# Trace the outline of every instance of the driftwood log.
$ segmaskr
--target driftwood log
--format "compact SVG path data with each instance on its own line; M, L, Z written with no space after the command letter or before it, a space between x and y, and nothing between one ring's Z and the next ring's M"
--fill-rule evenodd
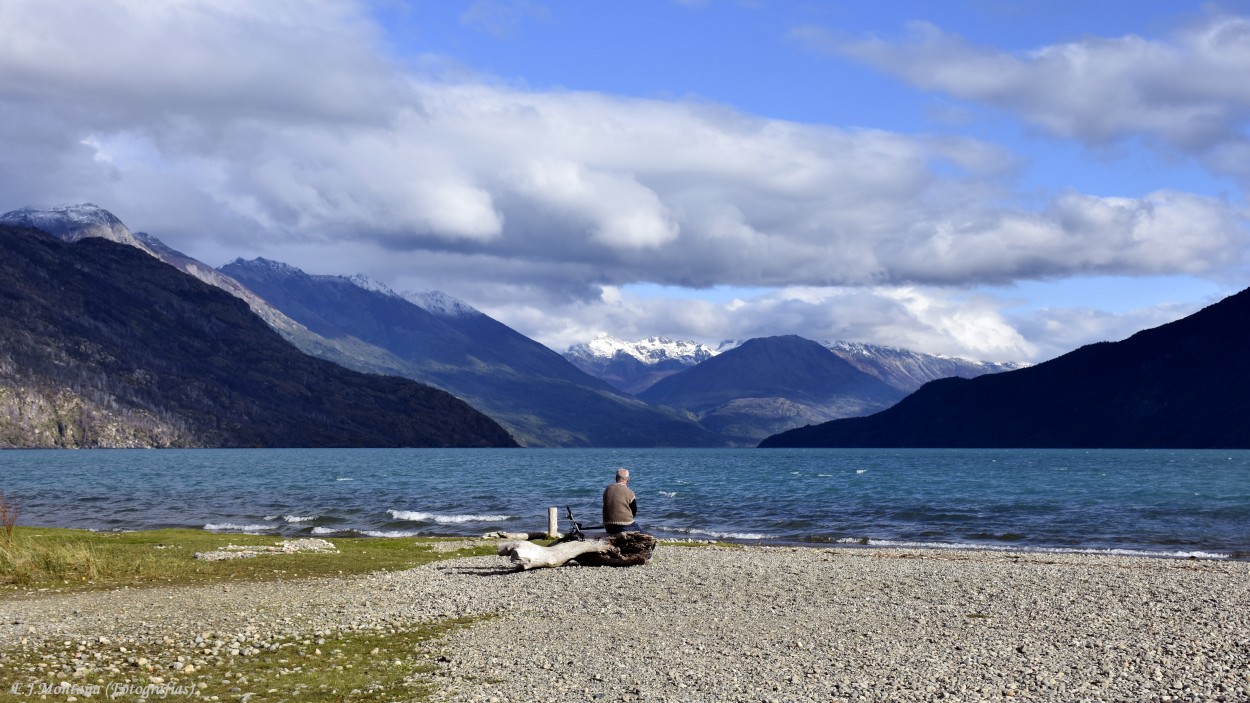
M571 562L586 566L630 566L646 564L650 560L656 545L656 540L653 536L641 533L621 533L602 539L566 542L548 547L541 546L527 541L513 541L500 544L498 552L501 556L507 556L521 570L555 567Z

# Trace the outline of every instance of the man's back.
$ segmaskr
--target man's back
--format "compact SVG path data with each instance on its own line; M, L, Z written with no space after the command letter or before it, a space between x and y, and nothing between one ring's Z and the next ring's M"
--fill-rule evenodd
M636 498L634 493L623 481L608 485L603 494L603 524L608 525L628 525L634 522L636 511Z

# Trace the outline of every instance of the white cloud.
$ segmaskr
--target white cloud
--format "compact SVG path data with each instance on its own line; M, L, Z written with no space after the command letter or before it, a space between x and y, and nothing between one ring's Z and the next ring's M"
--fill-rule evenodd
M863 341L980 359L1001 360L1034 360L1042 350L1015 330L1002 312L1003 302L989 297L963 295L940 289L878 287L857 288L796 287L736 298L720 303L694 298L678 299L656 295L644 295L608 286L597 299L547 299L535 306L531 299L501 294L486 296L496 301L484 310L501 319L515 320L543 343L560 350L604 333L630 339L658 335L679 339L690 339L714 345L724 340L795 334L813 339Z
M997 147L975 140L786 122L698 102L632 99L592 92L538 91L462 77L442 80L391 63L367 8L349 0L249 1L6 0L0 31L0 136L11 148L0 153L0 189L20 205L94 201L194 255L218 262L235 255L264 255L328 273L345 264L401 288L441 288L552 344L580 341L601 326L619 336L660 334L707 339L788 333L846 338L1001 358L1038 353L993 304L936 288L1078 274L1129 275L1184 272L1215 276L1244 262L1244 212L1225 200L1166 190L1131 199L1062 192L1033 207L1011 190L1016 158ZM1081 136L1117 135L1126 116L1102 129L1079 95L1046 118L1017 84L1031 75L1055 84L1072 78L1073 57L1007 57L975 49L931 28L911 47L867 41L841 48L959 96L990 96ZM791 290L729 303L600 296L638 281L693 288L721 285ZM1159 50L1114 43L1081 49L1099 59L1159 54ZM1201 105L1218 87L1173 88L1175 105ZM1169 136L1144 114L1134 128L1182 143L1203 130ZM1151 108L1161 100L1117 98L1109 113ZM1240 88L1225 86L1227 115L1241 114ZM1226 48L1237 40L1228 34L1207 40ZM982 76L975 84L960 76L971 66ZM1134 71L1125 57L1106 71ZM1208 61L1237 62L1212 48Z
M1197 155L1216 172L1250 179L1250 168L1245 161L1226 158L1227 149L1247 150L1246 126L1250 116L1250 19L1212 11L1162 40L1130 35L1112 38L1091 37L1025 52L1009 52L970 43L927 22L911 23L906 39L895 41L875 37L851 39L814 26L797 29L794 35L813 49L851 56L901 78L918 87L988 104L1017 114L1031 124L1055 135L1097 145L1135 137L1168 149Z
M1123 340L1142 330L1169 323L1196 312L1203 306L1197 303L1179 303L1144 307L1126 312L1114 313L1085 307L1073 308L1045 308L1011 319L1011 323L1023 337L1040 341L1035 358L1039 360L1049 359L1091 343Z

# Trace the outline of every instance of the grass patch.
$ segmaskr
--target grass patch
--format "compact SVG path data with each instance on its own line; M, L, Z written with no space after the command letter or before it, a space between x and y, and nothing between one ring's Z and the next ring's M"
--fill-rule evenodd
M242 632L155 632L114 641L101 637L77 640L44 640L33 637L0 648L0 701L59 700L168 700L185 699L262 703L282 701L419 701L427 699L437 686L438 638L475 622L477 618L456 618L433 623L392 624L380 629L306 632L296 629L258 632L250 626ZM219 551L230 545L270 547L281 541L280 537L213 533L197 530L161 530L123 533L96 533L77 530L18 527L0 546L0 599L34 592L189 584L240 583L324 576L332 577L411 568L443 559L495 554L493 543L462 549L447 549L446 540L422 538L380 539L329 538L338 552L263 553L255 557L212 562L193 558L197 552Z
M492 544L453 552L435 550L438 540L418 538L375 539L365 538L333 538L329 540L339 551L322 553L264 554L251 558L222 561L207 561L193 558L196 553L219 550L229 545L272 546L282 540L276 536L221 534L198 530L178 529L109 533L50 528L17 527L7 540L0 541L0 597L25 590L103 588L239 581L266 581L322 576L337 576L406 569L447 558L495 554Z
M476 621L471 618L457 618L436 623L374 632L319 633L305 637L280 635L256 641L241 641L213 632L181 647L168 647L157 650L100 641L62 641L5 652L0 658L0 702L38 700L41 691L61 699L74 694L79 700L107 699L119 689L128 694L113 697L135 701L147 686L149 700L168 700L194 697L198 700L261 703L296 700L304 702L347 701L366 703L398 700L419 701L427 699L435 688L438 653L434 640ZM91 686L97 689L94 696L87 698Z

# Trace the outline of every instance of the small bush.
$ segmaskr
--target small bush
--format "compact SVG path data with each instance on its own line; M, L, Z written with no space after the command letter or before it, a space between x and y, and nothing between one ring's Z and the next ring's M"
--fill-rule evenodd
M0 528L3 532L3 540L6 545L12 544L12 535L20 513L20 509L18 505L9 501L4 493L0 492Z

